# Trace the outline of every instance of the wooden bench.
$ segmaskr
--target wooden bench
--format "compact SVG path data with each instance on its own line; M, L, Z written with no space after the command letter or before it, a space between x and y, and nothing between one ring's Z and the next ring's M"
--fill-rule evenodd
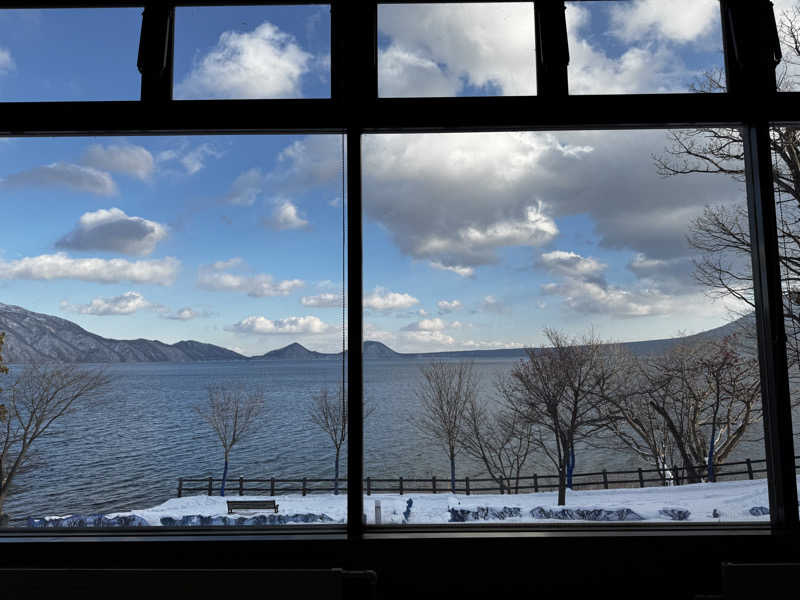
M228 500L227 502L228 514L231 514L236 509L252 510L261 509L273 509L276 514L278 511L278 505L275 500L257 501L246 501Z

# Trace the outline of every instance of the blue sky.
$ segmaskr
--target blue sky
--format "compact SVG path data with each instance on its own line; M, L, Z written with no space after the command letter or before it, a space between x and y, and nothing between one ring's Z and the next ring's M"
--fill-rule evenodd
M664 131L366 136L364 141L365 335L403 351L509 347L541 343L543 326L559 327L576 336L591 328L602 337L630 341L709 329L730 320L735 304L710 300L692 278L692 252L686 242L687 225L708 205L742 203L744 195L738 183L715 177L658 178L651 156L669 144ZM4 208L4 234L0 244L0 301L73 320L94 333L117 338L196 339L254 355L298 340L311 349L335 351L341 339L342 139L336 136L188 136L0 140L0 195ZM528 3L504 5L381 6L380 14L379 82L382 95L535 94L532 12ZM321 97L329 96L329 14L325 7L178 9L176 23L175 92L176 98ZM570 4L567 11L571 48L570 82L574 93L684 91L702 72L722 64L718 9L715 1ZM0 97L4 100L138 99L139 78L135 67L140 21L139 9L77 11L0 11Z

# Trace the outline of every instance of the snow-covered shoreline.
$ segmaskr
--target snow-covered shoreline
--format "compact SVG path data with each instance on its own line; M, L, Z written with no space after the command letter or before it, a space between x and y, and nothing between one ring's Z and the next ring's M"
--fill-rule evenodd
M701 522L756 522L769 520L766 479L696 484L682 486L605 490L567 491L566 506L557 507L557 493L551 492L511 495L489 494L474 495L452 494L376 494L363 497L367 524L376 523L376 503L380 504L381 524L395 525L412 524L436 524L466 522L547 523L568 521ZM287 525L304 523L339 524L346 522L347 495L316 494L312 495L283 495L274 497L279 506L279 511L242 511L228 515L226 500L261 500L274 498L263 496L231 496L225 497L201 495L170 499L157 506L103 515L46 517L42 519L29 519L28 527L128 526Z

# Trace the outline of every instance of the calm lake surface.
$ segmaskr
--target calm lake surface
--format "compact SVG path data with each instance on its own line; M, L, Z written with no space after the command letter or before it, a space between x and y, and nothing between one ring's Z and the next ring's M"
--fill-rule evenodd
M308 411L313 396L326 386L334 393L341 378L341 363L331 360L305 361L280 360L272 361L226 361L199 363L148 363L102 365L113 380L113 388L101 402L57 421L55 434L38 440L33 447L41 466L17 479L17 486L4 507L11 518L120 511L152 506L176 496L178 477L222 477L223 457L219 442L193 409L207 402L207 387L216 384L264 388L267 410L253 433L232 449L229 478L324 478L333 476L333 447L327 435L311 422ZM445 451L420 436L407 422L418 404L414 392L424 360L365 360L365 400L376 408L365 424L365 477L450 477ZM577 454L576 472L650 467L626 452L583 447ZM511 370L515 360L475 360L474 367L481 381L481 396L487 403L495 400L493 381L498 374ZM464 456L457 458L457 477L485 476L481 465ZM764 457L763 441L743 443L732 460ZM554 470L542 457L535 456L526 471L550 474ZM753 427L755 435L763 433L760 424ZM346 473L346 460L341 460L342 476Z

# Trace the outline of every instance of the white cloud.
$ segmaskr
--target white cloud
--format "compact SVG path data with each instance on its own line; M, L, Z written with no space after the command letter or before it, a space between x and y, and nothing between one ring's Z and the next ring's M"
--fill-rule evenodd
M161 316L166 319L184 321L192 320L198 318L206 318L213 315L209 311L192 309L191 307L185 307L174 311L165 311Z
M206 158L211 157L219 158L222 154L215 149L209 144L202 144L185 154L178 159L184 167L188 174L192 175L198 172L204 168Z
M173 257L167 257L162 259L137 261L133 262L123 259L112 259L108 260L96 258L74 259L63 253L57 253L8 261L0 260L0 279L11 280L43 280L66 279L105 283L118 283L124 281L135 283L148 283L168 286L174 282L180 267L180 261Z
M15 68L15 63L12 57L10 52L6 49L0 47L0 75L3 75L9 72Z
M296 317L290 317L274 320L261 316L250 316L231 326L229 330L239 333L266 335L277 334L293 334L297 335L308 334L320 334L328 332L332 327L314 316Z
M671 0L667 2L660 0L635 0L633 1L615 5L611 7L610 15L613 34L623 41L630 42L653 36L680 43L690 42L714 32L720 36L720 6L718 0Z
M184 80L176 85L176 98L183 99L224 98L278 98L299 97L301 93L301 77L310 70L311 55L300 48L294 37L282 31L272 23L264 22L253 31L243 32L227 31L221 34L216 46L206 55L194 64L192 70Z
M9 175L0 181L1 185L12 187L64 187L101 196L111 196L117 194L117 188L110 174L92 167L60 162L50 164Z
M540 258L540 264L552 272L566 276L580 278L589 280L598 278L602 279L603 274L607 268L607 265L598 261L591 257L587 258L576 253L557 250L551 252L542 254Z
M410 308L419 303L419 300L407 293L401 293L393 292L381 287L377 287L370 294L364 294L363 303L364 308L382 311L402 310Z
M315 296L303 296L300 301L303 306L312 307L326 307L330 308L341 307L342 303L342 299L341 294L331 293L325 293Z
M115 252L137 256L147 255L154 251L158 243L167 237L169 231L165 225L139 217L131 217L118 208L110 208L86 213L80 217L78 224L72 231L56 242L56 247L74 250L97 250Z
M548 283L541 287L544 294L562 296L566 306L574 311L587 314L608 314L619 317L636 317L669 314L677 308L680 299L662 289L657 282L643 280L629 289L608 283L605 276L606 265L590 257L585 257L573 252L555 251L542 255L539 262L553 273L561 277L561 281ZM665 261L648 261L640 256L635 268L649 272L656 268L663 268Z
M91 167L107 171L124 173L148 182L152 176L155 166L155 162L151 153L143 147L130 144L104 146L99 144L91 144L84 154L83 162Z
M455 96L463 88L463 83L457 75L445 73L441 67L432 59L395 44L379 53L379 87L380 95L384 97L418 97L423 96L434 97L438 96L445 97Z
M451 346L456 343L454 338L438 330L420 330L418 331L404 331L402 334L403 338L409 342L440 347L443 346Z
M567 306L576 312L592 314L609 314L620 317L639 317L669 314L680 308L685 310L685 305L681 306L674 297L667 295L656 289L627 290L616 285L605 285L595 282L576 279L567 279L560 283L549 283L542 286L545 294L562 296Z
M269 174L270 183L289 191L301 190L321 184L326 185L334 182L340 185L346 158L346 150L343 146L341 137L330 135L313 135L293 142L279 153L278 158L279 169Z
M429 258L444 256L445 267L451 266L456 273L461 268L457 261L465 260L477 265L496 261L494 250L501 247L529 245L540 246L552 240L558 233L558 228L553 220L543 214L542 204L538 206L527 206L524 211L525 215L523 219L498 221L482 227L470 226L465 227L452 234L441 236L435 234L421 241L415 250L417 256ZM447 260L453 260L452 264L447 264Z
M443 320L439 318L433 318L431 319L424 319L410 324L403 328L406 331L443 331L447 326Z
M284 280L276 282L270 274L257 274L253 275L232 273L230 269L245 266L241 258L236 257L227 261L219 261L210 265L204 265L199 268L197 284L202 288L217 291L233 291L245 293L252 297L262 297L285 296L304 285L303 281L299 279Z
M363 336L364 340L376 341L380 341L387 344L393 343L398 337L393 332L381 329L373 323L367 322L364 325L364 332Z
M110 316L129 315L141 310L153 308L155 306L143 297L140 293L133 291L129 291L119 296L108 298L95 298L88 304L81 304L75 305L63 300L60 305L63 311L86 315L105 316Z
M531 3L509 3L505 4L483 4L405 6L379 5L379 29L390 38L390 46L379 53L379 74L380 94L386 96L416 96L454 95L463 90L467 84L484 89L498 89L505 95L535 94L534 13Z
M570 59L569 70L570 92L576 94L660 93L667 92L686 92L689 85L702 71L690 69L676 50L675 44L703 39L701 43L709 48L717 48L720 42L719 9L717 0L679 0L672 2L643 0L632 3L618 3L610 7L598 6L584 6L571 2L567 10L568 33L570 40ZM602 14L607 12L611 21L612 35L629 47L617 56L610 55L605 48L591 41L592 16L602 23ZM712 4L716 4L716 22L714 17ZM691 9L684 10L684 5L692 5Z
M430 266L435 269L453 272L462 277L469 278L474 277L475 271L474 267L468 267L457 265L448 266L436 261L430 261Z
M297 229L303 229L309 226L309 222L301 217L298 213L297 207L290 200L283 200L278 203L275 208L270 219L264 219L263 223L266 226L279 231Z
M459 310L463 307L462 303L458 300L447 301L445 300L441 300L437 302L437 306L440 312L440 314L444 314Z
M176 161L180 164L188 175L193 175L205 168L208 157L217 158L223 157L223 153L209 143L203 143L191 149L188 144L184 142L177 148L170 149L159 152L156 156L156 163L163 163Z
M244 206L252 206L263 191L263 184L264 176L259 168L252 168L239 175L234 181L229 192L225 197L225 201L230 204Z
M483 300L480 307L482 311L498 314L503 314L511 312L509 308L504 302L493 295L486 295Z
M710 199L721 205L742 199L738 183L727 178L698 175L665 179L659 177L651 156L662 154L670 139L661 131L584 131L580 132L382 135L364 137L364 210L366 223L382 226L402 254L427 261L431 268L444 269L464 277L474 276L477 267L500 259L501 249L515 244L530 245L558 240L557 229L564 217L584 218L590 228L584 235L604 248L640 252L651 258L669 259L692 254L685 237L690 222L701 214ZM308 138L291 146L273 179L300 179L305 168L310 168L307 185L333 184L338 181L336 145Z

